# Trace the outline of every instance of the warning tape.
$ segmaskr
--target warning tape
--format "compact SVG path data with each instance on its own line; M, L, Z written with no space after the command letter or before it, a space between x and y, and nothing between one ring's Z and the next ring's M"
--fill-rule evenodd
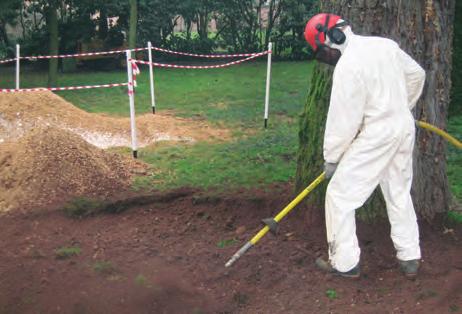
M16 58L12 59L0 60L0 64L3 64L16 61Z
M132 59L130 60L134 63L144 64L147 65L152 64L153 66L169 68L175 68L196 69L205 69L222 68L242 63L270 53L267 51L264 52L258 53L251 56L247 58L227 63L218 65L202 66L180 65L171 64L167 64L152 62L140 60Z
M253 56L258 54L260 53L250 53L230 54L218 54L214 55L198 54L183 52L179 52L161 48L156 47L152 47L153 50L159 51L172 54L188 56L196 57L209 58L227 58L242 57L246 57ZM270 51L266 51L263 53L271 53Z
M67 58L88 56L107 55L125 53L128 50L123 50L117 50L98 52L79 53L73 54L52 55L24 56L19 58L32 61L40 59L48 59ZM157 47L151 47L151 49L162 52L171 54L189 56L193 57L210 58L227 58L244 57L248 57L258 55L261 53L250 53L228 54L215 54L217 55L209 54L197 54L184 52L180 52ZM148 47L139 48L127 49L131 51L139 51L148 50ZM12 62L16 60L16 58L12 59L0 60L0 64ZM260 52L263 53L271 53L271 51Z
M86 56L106 55L124 53L128 50L133 51L139 51L146 50L149 48L134 48L136 49L118 50L109 51L101 52L93 52L85 53L67 54L59 55L37 56L24 56L19 58L23 59L30 60L32 61L40 59L51 59L64 58L68 58ZM17 59L12 59L15 60Z
M37 88L15 89L0 89L0 93L7 93L28 92L49 91L53 91L74 90L88 89L99 88L107 88L123 86L127 86L130 84L128 83L114 83L112 84L91 85L81 86L59 87L41 88Z
M217 55L209 54L197 54L184 52L180 52L157 47L151 47L151 49L162 52L171 54L189 56L193 57L208 58L227 58L244 57L248 57L258 55L262 53L271 53L271 51L266 51L258 53L250 53L228 54L215 54ZM125 53L128 50L123 50L117 50L98 52L78 53L72 54L50 55L26 56L21 56L20 59L28 60L32 61L42 59L72 58L73 57L95 56L100 55L107 55ZM12 59L0 60L0 64L16 61L16 57ZM127 49L131 51L139 51L148 50L148 47L143 47L141 48Z

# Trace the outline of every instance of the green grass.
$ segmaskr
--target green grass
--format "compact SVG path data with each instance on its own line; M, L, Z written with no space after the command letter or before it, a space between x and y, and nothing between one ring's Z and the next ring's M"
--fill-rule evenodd
M113 264L109 261L97 261L93 266L93 270L98 273L104 275L110 275L114 273L115 272L115 268Z
M153 175L139 178L135 183L135 187L160 186L167 188L183 186L192 186L204 188L214 187L220 189L225 189L238 186L242 187L261 186L276 182L285 182L294 178L297 144L297 134L296 127L286 125L258 133L256 136L242 139L222 144L214 144L200 143L194 146L156 147L140 151L141 159L153 165L157 170Z
M80 254L81 252L81 248L79 247L61 247L55 251L56 257L58 259L66 259Z
M137 286L140 286L145 287L147 284L147 280L145 276L141 274L139 274L135 277L134 281Z
M452 145L448 143L447 168L447 173L452 194L460 201L462 201L462 154L460 149L458 149ZM462 116L456 116L450 118L448 126L448 130L451 135L455 137L459 140L462 140Z
M220 248L225 248L229 246L231 246L237 243L237 240L233 239L225 239L223 240L222 240L217 243L217 247Z
M335 299L339 296L338 295L335 289L327 289L326 292L326 296L331 300Z

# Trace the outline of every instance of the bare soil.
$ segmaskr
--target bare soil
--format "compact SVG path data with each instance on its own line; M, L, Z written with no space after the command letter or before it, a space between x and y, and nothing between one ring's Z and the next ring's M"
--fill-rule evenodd
M159 196L158 201L148 205L136 206L118 214L103 214L83 219L68 218L59 210L38 211L30 213L14 211L0 217L0 313L457 313L462 311L462 258L460 242L462 231L460 227L444 228L442 221L430 225L420 221L423 258L421 273L415 281L407 280L398 272L387 221L380 221L374 224L358 223L358 234L362 251L362 277L358 280L343 279L319 272L314 265L315 258L326 253L324 222L315 215L304 215L314 210L298 208L282 222L279 236L268 235L230 268L224 268L225 263L237 249L259 230L261 219L276 214L292 197L292 186L277 185L268 191L245 190L218 197L209 192L186 189ZM77 247L82 250L79 254L61 258L57 257L56 250L63 247Z

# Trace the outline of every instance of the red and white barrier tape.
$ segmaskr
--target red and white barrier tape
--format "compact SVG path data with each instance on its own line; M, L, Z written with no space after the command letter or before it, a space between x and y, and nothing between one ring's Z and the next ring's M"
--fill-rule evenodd
M40 59L50 59L65 58L80 57L89 56L106 55L117 54L126 52L126 50L114 50L110 51L96 52L81 53L69 54L55 55L51 55L27 56L23 56L19 58L21 59L34 61ZM194 57L209 58L227 58L244 57L248 57L258 55L262 53L271 53L271 51L266 51L258 53L251 53L229 54L218 54L214 55L198 54L183 52L174 51L162 48L156 47L151 47L151 49L162 52L172 54L188 56ZM16 60L16 58L12 59L0 60L0 64L12 62ZM148 47L139 48L129 49L131 51L139 51L148 50Z
M46 59L67 58L77 57L88 56L104 55L117 54L124 53L128 50L112 50L114 51L95 52L83 53L69 54L59 55L37 56L26 56L20 57L21 59L32 60L30 61L41 59ZM149 48L137 48L133 49L128 49L131 51L139 51L146 50Z
M0 60L0 64L3 64L12 62L16 61L16 58L12 59Z
M175 68L196 69L205 69L222 68L242 63L269 53L270 52L266 51L264 52L258 53L251 56L247 58L227 63L218 65L202 66L178 65L172 64L165 64L153 62L151 63L148 61L139 60L131 59L132 63L136 63L143 64L147 65L152 64L153 66L169 68Z
M246 57L253 56L258 54L260 53L251 53L231 54L220 54L212 55L198 54L183 52L179 52L161 48L156 47L152 47L153 50L159 51L171 54L181 55L188 56L196 57L209 58L227 58L242 57ZM269 53L269 51L264 51L264 53Z
M134 63L132 58L131 60L132 68L132 72L133 86L136 87L137 87L137 75L141 74L140 73L140 70L138 66L135 62Z
M15 89L0 89L0 93L8 93L27 92L48 91L53 91L74 90L88 89L99 88L107 88L123 86L127 86L130 84L126 83L114 83L112 84L91 85L81 86L59 87L41 88L37 88Z

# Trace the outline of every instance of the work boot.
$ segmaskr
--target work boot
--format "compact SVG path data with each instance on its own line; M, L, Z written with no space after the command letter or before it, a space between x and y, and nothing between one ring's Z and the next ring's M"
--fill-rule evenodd
M332 267L332 265L328 262L321 258L317 258L315 262L316 266L320 269L326 272L339 276L347 278L359 278L360 276L360 270L359 263L352 269L346 272L341 272Z
M420 264L420 261L417 259L413 260L405 261L398 260L401 272L408 278L415 278L417 275Z

